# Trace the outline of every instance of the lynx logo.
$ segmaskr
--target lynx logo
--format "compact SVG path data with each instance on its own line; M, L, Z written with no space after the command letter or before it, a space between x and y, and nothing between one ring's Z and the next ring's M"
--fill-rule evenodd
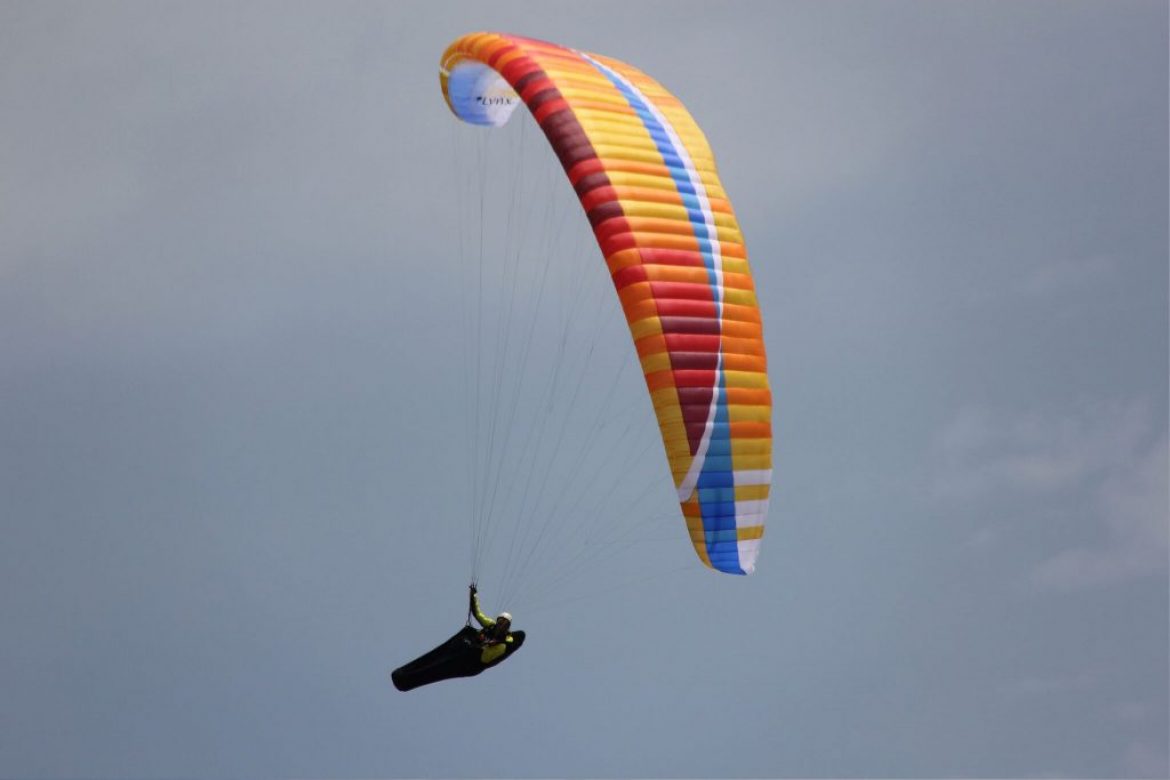
M511 105L513 101L513 98L504 96L476 96L475 101L485 106L504 105Z

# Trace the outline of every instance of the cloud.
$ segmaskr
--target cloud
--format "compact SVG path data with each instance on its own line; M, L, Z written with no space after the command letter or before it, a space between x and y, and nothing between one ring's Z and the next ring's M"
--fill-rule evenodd
M1042 494L1064 491L1082 484L1086 479L1111 472L1124 463L1148 436L1151 424L1147 405L1139 401L1125 404L1096 404L1058 415L1045 414L1001 415L980 407L964 408L940 433L937 446L938 464L933 490L938 497L964 499L1005 491Z
M1031 572L1031 582L1044 589L1067 590L1108 585L1166 571L1168 544L1168 450L1165 430L1157 431L1146 402L1087 403L1059 414L1050 412L1016 415L998 415L985 408L962 409L938 435L933 493L939 502L975 504L1006 500L1011 516L1035 511L1032 505L1039 499L1047 512L1058 511L1066 515L1087 512L1095 525L1096 543L1072 545L1045 556ZM998 528L986 525L977 529L968 546L985 549L1002 537Z
M1063 590L1110 584L1166 570L1168 544L1167 511L1168 480L1167 471L1169 466L1167 441L1165 437L1146 452L1137 454L1127 467L1108 474L1096 492L1098 514L1106 529L1105 541L1097 546L1070 547L1042 562L1033 572L1033 580L1042 587Z
M1137 740L1128 745L1122 757L1122 768L1126 776L1137 778L1164 778L1170 775L1170 758L1167 754L1165 746L1152 745L1148 742Z

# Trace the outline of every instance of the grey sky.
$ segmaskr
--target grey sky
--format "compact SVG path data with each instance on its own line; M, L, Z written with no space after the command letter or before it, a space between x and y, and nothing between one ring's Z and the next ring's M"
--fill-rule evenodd
M0 4L0 777L828 776L1166 777L1170 725L1167 546L1168 265L1167 4L1152 2L893 3L43 4ZM450 40L478 28L520 33L614 56L649 72L682 98L707 133L745 233L763 307L776 405L776 487L758 572L750 578L716 577L695 561L666 485L629 511L647 532L644 582L636 557L603 558L560 588L509 605L530 642L509 664L476 678L400 695L387 672L444 639L464 620L468 493L460 295L456 148L473 149L438 94L437 59ZM645 445L654 429L620 322L598 319L601 344L582 386L590 399L617 381L623 453ZM550 306L603 299L604 267L580 217L556 237L557 252L594 264L578 289L563 267ZM525 156L524 186L559 186L552 159L518 123L487 140L493 166ZM653 448L606 503L587 491L568 517L620 523L643 485L666 479ZM551 491L613 466L602 442L574 473L571 462L550 465ZM585 543L567 533L558 555Z

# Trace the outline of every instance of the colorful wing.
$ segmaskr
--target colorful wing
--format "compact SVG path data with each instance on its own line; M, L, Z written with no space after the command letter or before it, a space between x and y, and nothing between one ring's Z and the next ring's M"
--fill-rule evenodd
M753 572L766 516L771 478L771 400L759 308L740 229L717 175L713 155L702 132L680 101L647 75L617 60L511 35L477 32L454 41L443 55L439 77L445 98L455 115L472 124L502 126L521 101L528 107L558 156L579 197L610 270L640 358L690 537L701 560L716 570L740 574Z

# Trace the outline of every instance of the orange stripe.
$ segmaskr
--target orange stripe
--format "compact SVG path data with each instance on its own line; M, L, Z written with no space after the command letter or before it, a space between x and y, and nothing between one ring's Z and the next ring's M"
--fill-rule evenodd
M654 334L635 341L635 347L640 358L644 358L654 354L665 352L668 350L664 337L660 334Z
M737 388L733 387L726 390L728 404L747 404L770 405L772 401L771 391L767 389L755 388ZM725 362L729 356L724 356Z
M729 370L750 371L756 371L762 373L766 372L766 360L761 357L753 355L726 354L723 355L723 364L724 368Z
M648 388L651 392L669 387L675 387L674 372L669 371L661 371L650 373L645 376Z
M611 274L615 273L624 268L635 265L640 265L642 261L640 250L634 248L618 250L605 258Z
M732 438L739 438L752 439L761 438L771 438L771 427L769 423L755 422L731 422L730 427Z
M658 316L658 310L656 301L652 298L628 302L623 302L622 307L628 322L632 323L649 317Z

